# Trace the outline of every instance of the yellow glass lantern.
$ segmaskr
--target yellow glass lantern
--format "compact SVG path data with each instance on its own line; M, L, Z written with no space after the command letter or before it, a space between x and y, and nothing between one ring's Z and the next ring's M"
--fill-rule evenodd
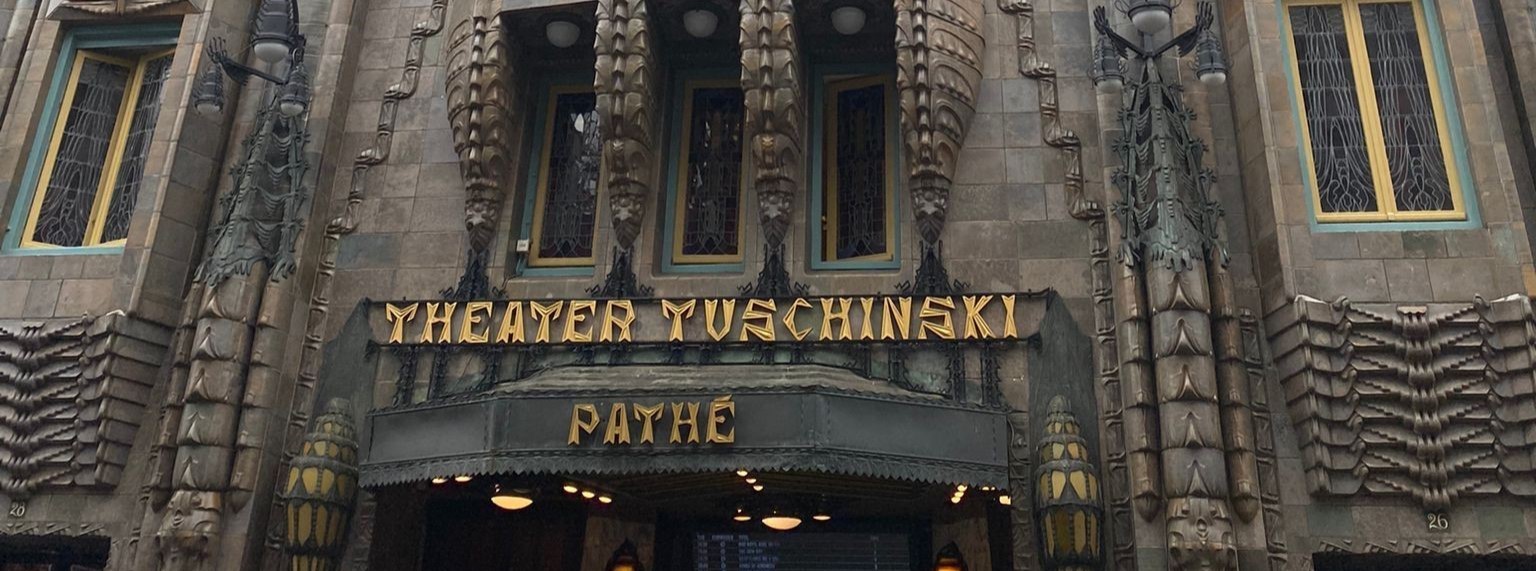
M954 542L950 542L939 551L934 564L934 571L967 571L966 565L958 547Z
M1102 548L1102 513L1100 487L1096 468L1092 463L1086 440L1081 437L1081 429L1063 397L1057 396L1050 401L1044 436L1038 446L1038 467L1036 473L1036 505L1044 568L1055 571L1083 571L1101 568L1103 559Z
M637 550L635 546L631 541L626 539L613 554L605 568L605 571L644 571L644 568L639 559Z

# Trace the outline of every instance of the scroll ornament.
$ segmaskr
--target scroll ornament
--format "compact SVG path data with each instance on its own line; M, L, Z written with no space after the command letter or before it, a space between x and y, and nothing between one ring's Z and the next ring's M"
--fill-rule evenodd
M901 125L905 141L908 174L918 232L926 245L937 244L947 216L947 206L961 147L975 111L981 78L981 57L985 45L979 27L983 8L980 0L896 0L896 18L897 83L900 97Z
M594 85L605 164L606 183L616 240L620 250L630 251L642 228L652 175L654 130L651 110L654 106L651 43L646 3L642 0L602 0L597 4L596 65Z
M447 46L447 83L446 92L449 120L466 190L465 224L469 234L469 249L472 259L488 255L505 192L514 139L510 127L516 107L512 85L516 72L510 34L497 15L499 4L485 0L468 0L458 9L464 12L454 25Z

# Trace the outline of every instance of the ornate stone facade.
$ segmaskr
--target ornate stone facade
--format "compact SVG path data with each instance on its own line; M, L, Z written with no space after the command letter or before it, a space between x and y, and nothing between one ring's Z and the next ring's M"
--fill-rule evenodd
M1529 296L1517 295L1489 301L1411 305L1350 302L1344 298L1332 304L1302 295L1271 319L1272 341L1292 420L1298 433L1309 492L1330 496L1374 495L1411 497L1427 511L1444 511L1462 499L1503 494L1525 498L1536 497L1536 387L1536 325Z
M0 494L20 504L46 488L111 488L121 481L135 437L170 337L165 329L114 312L104 316L64 320L0 322L0 424L0 463L6 475L0 479Z

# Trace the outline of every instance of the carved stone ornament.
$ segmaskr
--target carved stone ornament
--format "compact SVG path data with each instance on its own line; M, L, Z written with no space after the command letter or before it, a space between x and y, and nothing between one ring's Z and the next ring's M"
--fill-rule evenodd
M492 0L467 0L451 3L449 20L452 26L447 46L447 81L446 94L449 120L466 192L465 225L468 232L471 262L488 255L507 188L515 139L511 127L517 107L513 85L517 70L512 36L498 15L500 3Z
M0 495L22 502L45 487L111 487L120 481L147 398L169 341L169 330L115 312L105 316L53 321L0 322L0 435Z
M616 242L621 250L631 250L644 221L654 159L654 125L651 110L656 106L653 88L650 25L645 0L599 0L596 9L597 22L595 43L596 63L594 85L605 166L604 170Z
M1038 555L1036 544L1034 514L1032 508L1032 482L1034 478L1029 415L1024 412L1010 412L1008 416L1009 432L1009 444L1008 487L1006 492L1010 500L1009 512L1012 541L1012 571L1033 571Z
M770 250L781 244L791 224L794 201L802 187L802 86L799 71L801 56L795 24L795 7L792 0L745 0L740 3L742 82L746 111L744 128L756 174L754 183L765 242Z
M1301 295L1271 320L1271 339L1301 451L1309 490L1318 495L1410 495L1428 511L1444 511L1463 497L1506 494L1536 498L1536 333L1531 298L1516 294L1498 300L1416 305L1339 301L1332 304Z
M121 16L182 14L194 12L198 9L191 0L56 0L51 3L50 18L62 19L81 16Z
M947 216L947 205L960 150L975 111L981 78L981 57L985 48L980 26L983 9L981 0L895 0L896 26L897 75L902 126L910 186L918 232L926 244L937 244Z
M1168 505L1168 568L1172 570L1207 571L1236 570L1238 561L1237 548L1233 532L1233 525L1228 513L1226 500L1213 495L1201 476L1202 470L1193 470L1189 490L1171 499Z
M175 492L167 506L161 526L155 538L161 571L192 571L206 569L219 536L222 503L218 492L183 490Z

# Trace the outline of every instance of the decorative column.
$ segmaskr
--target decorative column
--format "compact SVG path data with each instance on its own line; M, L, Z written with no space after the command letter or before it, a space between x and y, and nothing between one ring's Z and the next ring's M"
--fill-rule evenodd
M597 297L629 297L650 295L650 288L639 285L634 268L634 246L645 217L654 161L654 126L651 110L654 106L650 25L645 0L599 0L596 11L597 27L595 43L596 67L594 86L603 157L606 163L604 173L616 243L607 278L590 292Z
M921 262L913 281L901 290L918 295L953 293L959 287L950 281L942 262L941 237L958 157L976 106L981 77L981 57L985 44L979 28L983 9L981 0L895 0L896 26L897 78L908 181L917 229L921 242Z
M1181 86L1163 81L1159 67L1163 54L1176 49L1179 56L1197 52L1197 70L1202 82L1218 86L1226 77L1209 0L1200 2L1195 25L1162 45L1145 45L1170 19L1171 5L1165 0L1134 0L1124 5L1143 41L1128 40L1111 29L1103 7L1094 12L1099 38L1094 60L1094 81L1107 90L1126 86L1121 113L1123 139L1115 144L1121 163L1112 178L1122 197L1116 208L1122 234L1120 278L1116 293L1126 407L1127 446L1136 512L1149 523L1163 510L1170 570L1237 568L1233 513L1250 523L1259 511L1259 490L1240 330L1221 228L1222 210L1211 194L1215 176L1203 163L1204 144L1189 131L1193 113L1183 104ZM1129 81L1122 70L1122 57L1135 68Z
M452 30L447 46L447 96L448 114L466 193L465 224L469 239L465 271L453 293L456 299L485 298L490 291L488 271L490 251L503 201L508 187L515 137L511 130L517 106L513 86L517 68L514 60L513 40L499 15L501 3L493 0L466 0L450 3Z
M803 294L806 286L793 283L787 272L783 244L792 223L795 199L803 186L803 90L799 73L801 58L794 19L795 7L792 0L744 0L740 3L742 80L746 109L745 130L755 171L754 186L758 202L760 224L764 239L764 264L755 282L743 288L743 294L764 297Z

